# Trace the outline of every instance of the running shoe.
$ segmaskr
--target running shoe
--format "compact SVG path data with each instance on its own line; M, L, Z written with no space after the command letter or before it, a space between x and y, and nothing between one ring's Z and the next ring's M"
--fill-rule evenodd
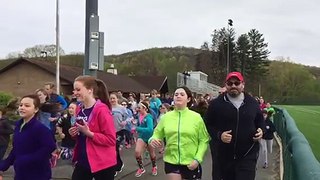
M136 177L142 177L140 176L146 172L144 168L139 168L136 173L135 176Z

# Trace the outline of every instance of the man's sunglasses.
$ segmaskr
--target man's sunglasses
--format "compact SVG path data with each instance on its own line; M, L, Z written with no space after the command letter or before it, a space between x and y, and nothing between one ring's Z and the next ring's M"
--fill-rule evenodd
M238 86L242 83L240 81L230 82L232 81L228 81L225 83L229 86L232 86L234 84L236 86Z

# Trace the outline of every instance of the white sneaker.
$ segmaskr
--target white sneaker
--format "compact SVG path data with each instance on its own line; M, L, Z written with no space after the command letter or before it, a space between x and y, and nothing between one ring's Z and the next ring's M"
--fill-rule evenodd
M122 171L124 167L124 162L121 167L119 172L123 172Z

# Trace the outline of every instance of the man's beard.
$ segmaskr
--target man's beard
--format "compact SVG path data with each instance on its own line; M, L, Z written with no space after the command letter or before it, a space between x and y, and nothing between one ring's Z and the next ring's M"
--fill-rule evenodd
M228 93L230 96L234 98L240 95L240 92L237 90L235 89L233 89L228 92Z

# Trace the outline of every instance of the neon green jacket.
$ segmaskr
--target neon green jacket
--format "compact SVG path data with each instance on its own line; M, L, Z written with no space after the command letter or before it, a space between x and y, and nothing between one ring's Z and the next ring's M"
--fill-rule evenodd
M160 120L154 131L153 136L148 140L150 141L153 139L157 139L161 140L166 139L166 145L164 157L164 161L172 164L179 165L186 165L190 164L193 160L197 160L200 164L203 160L203 158L207 150L209 141L210 139L206 127L200 114L186 108L183 110L174 110L163 115Z

